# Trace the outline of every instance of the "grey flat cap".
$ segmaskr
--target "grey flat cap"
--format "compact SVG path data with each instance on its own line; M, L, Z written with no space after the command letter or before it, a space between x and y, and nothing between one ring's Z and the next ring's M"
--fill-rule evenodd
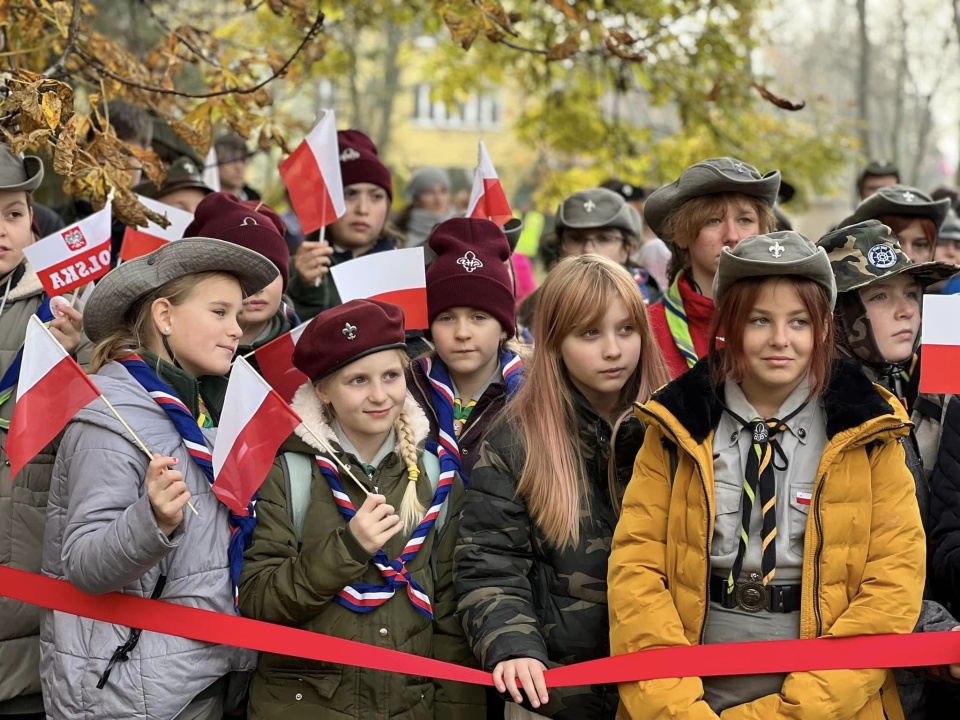
M167 244L152 253L122 264L112 270L98 282L84 310L83 324L87 336L94 342L98 342L120 327L128 311L138 299L183 276L206 272L220 272L235 276L239 281L245 294L250 295L260 291L280 275L273 263L258 253L235 244L212 238L185 238Z
M772 208L776 202L781 181L780 171L772 171L762 176L755 167L734 158L725 157L708 159L694 165L684 171L676 182L658 189L649 196L644 207L644 219L657 236L665 240L672 239L665 236L665 221L672 212L690 199L706 195L731 192L759 198Z
M635 236L639 238L642 229L638 226L635 215L626 201L620 194L605 188L593 188L577 192L568 197L559 205L556 218L556 231L559 235L564 229L618 228Z
M927 218L933 221L938 230L943 223L951 204L947 197L935 202L929 195L916 188L897 184L884 187L860 203L852 215L846 218L839 224L840 228L888 215Z
M835 306L837 291L833 271L827 254L823 248L819 248L803 235L792 230L748 237L740 242L732 252L725 247L720 256L718 271L714 278L713 292L715 302L719 302L724 293L736 282L745 278L790 275L804 277L819 283L827 292L831 309Z
M0 148L0 191L26 191L31 192L39 186L44 176L44 168L40 158L33 156L24 156L22 160L12 152L8 145L2 144Z

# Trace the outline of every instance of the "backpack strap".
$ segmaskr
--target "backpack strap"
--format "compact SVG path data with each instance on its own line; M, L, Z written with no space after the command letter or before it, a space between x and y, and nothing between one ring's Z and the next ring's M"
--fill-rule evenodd
M295 452L284 452L281 456L282 460L281 465L284 477L288 513L295 530L298 548L302 541L303 528L306 511L310 500L310 494L314 462L313 458L303 453Z

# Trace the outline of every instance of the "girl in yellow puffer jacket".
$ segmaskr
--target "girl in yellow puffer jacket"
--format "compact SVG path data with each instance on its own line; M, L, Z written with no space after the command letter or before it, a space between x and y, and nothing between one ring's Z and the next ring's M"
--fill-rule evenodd
M797 232L757 235L722 253L714 290L718 305L713 337L725 337L725 349L713 352L636 411L649 428L625 496L609 566L609 600L613 654L666 646L911 632L919 615L925 571L924 533L901 442L910 430L902 405L885 390L870 383L855 362L833 362L832 310L837 291L827 255ZM780 718L903 718L890 670L877 669L654 680L621 685L620 717L749 720Z

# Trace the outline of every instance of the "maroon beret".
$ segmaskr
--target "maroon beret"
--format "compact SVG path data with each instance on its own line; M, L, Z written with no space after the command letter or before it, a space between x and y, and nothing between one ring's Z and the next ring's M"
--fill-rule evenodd
M348 364L371 354L390 349L406 349L404 312L399 306L377 300L357 299L324 311L309 323L296 345L293 356L293 365L315 383Z
M499 226L487 219L465 218L452 218L435 227L428 239L429 248L438 255L426 270L428 318L431 323L443 312L453 307L471 307L488 313L497 320L510 338L515 335L516 307L512 281L506 263L511 253L508 240Z
M368 183L376 185L384 189L392 203L392 176L389 170L380 160L376 146L368 136L357 130L338 131L338 140L340 165L343 188L360 183Z
M288 284L290 258L289 249L281 228L285 227L277 214L265 204L255 209L229 192L216 192L208 195L197 206L193 220L184 232L184 237L202 237L218 239L250 249L264 256L276 266L280 274L285 292Z

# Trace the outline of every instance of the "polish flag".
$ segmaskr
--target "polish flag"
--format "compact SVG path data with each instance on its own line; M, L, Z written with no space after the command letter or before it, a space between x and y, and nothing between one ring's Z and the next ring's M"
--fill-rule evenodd
M213 462L215 479L212 490L222 503L238 514L246 515L249 502L267 477L279 448L302 421L243 358L238 358L232 369L225 397L221 419L213 452Z
M37 316L32 315L27 325L16 401L5 448L10 462L12 478L49 443L81 409L100 396L100 391L64 349Z
M960 393L960 374L956 371L960 361L960 324L956 321L960 314L960 295L924 295L921 334L922 339L919 392L933 394L953 394Z
M475 174L469 203L465 216L469 218L489 219L502 228L513 216L511 209L493 164L482 140L479 143L479 159Z
M26 247L24 253L39 277L44 288L48 295L62 294L83 286L107 273L110 269L111 257L111 207L109 203L104 209L91 215L79 222L62 229Z
M292 355L299 340L310 321L308 321L255 350L253 353L263 377L284 400L289 403L298 389L310 379L294 366L292 360Z
M288 190L291 203L305 233L310 233L328 225L346 213L340 165L335 116L333 110L326 110L322 118L305 139L279 167L279 172Z
M417 247L374 253L331 267L331 271L336 287L343 302L355 299L374 299L402 306L405 315L406 329L426 329L429 325L428 321L424 253L423 245Z
M193 219L193 214L138 194L137 199L144 205L151 210L165 216L171 223L165 228L149 220L146 228L130 227L126 228L119 256L121 260L128 261L155 251L169 242L180 239L184 236L184 232Z

